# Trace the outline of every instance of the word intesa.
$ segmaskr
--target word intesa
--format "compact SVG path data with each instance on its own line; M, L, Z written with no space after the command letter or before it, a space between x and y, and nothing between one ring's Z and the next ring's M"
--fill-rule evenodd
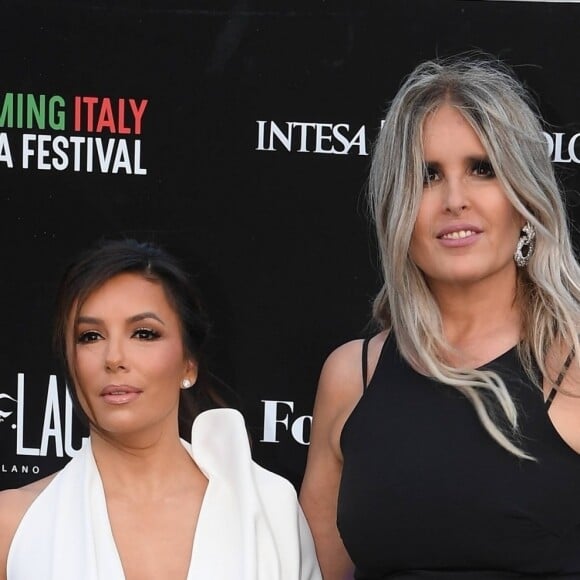
M83 96L75 96L73 100L73 131L78 132L124 134L141 135L143 116L148 103L147 99L120 98L114 99L107 97ZM5 93L0 99L0 128L19 128L62 131L66 129L66 100L57 94L53 96L17 93Z
M289 152L346 155L354 148L354 152L359 155L364 156L368 155L366 146L365 125L353 129L349 123L334 123L288 122L280 125L273 121L257 120L258 131L256 151L276 151L281 148Z

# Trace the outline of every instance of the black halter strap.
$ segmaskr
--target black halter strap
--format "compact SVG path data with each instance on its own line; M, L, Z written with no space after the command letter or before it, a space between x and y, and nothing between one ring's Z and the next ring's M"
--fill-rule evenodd
M371 338L367 337L363 340L362 349L362 372L363 386L363 390L366 390L368 383L368 347L370 339Z
M574 348L572 348L567 358L564 363L562 368L545 402L546 411L549 409L556 395L566 373L570 366L575 354Z

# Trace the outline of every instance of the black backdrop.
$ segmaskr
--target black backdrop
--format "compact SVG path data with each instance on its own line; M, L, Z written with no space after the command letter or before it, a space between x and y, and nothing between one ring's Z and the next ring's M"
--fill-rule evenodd
M577 33L580 22L580 5L536 2L438 1L240 2L158 0L143 3L0 0L0 180L2 329L0 347L0 490L45 476L63 465L80 442L82 429L67 417L63 378L50 351L53 292L66 261L99 236L130 236L157 241L184 258L197 275L214 322L213 369L238 392L253 439L256 460L300 485L306 457L309 423L319 370L327 354L342 342L362 335L369 318L370 302L379 285L374 246L363 198L371 145L384 110L404 76L421 60L476 49L490 52L512 64L540 101L559 174L566 187L572 220L578 222L575 191L579 184L580 130ZM18 119L18 93L63 113L65 126L41 126L42 116ZM130 98L143 108L137 135ZM82 103L81 127L75 127L75 96ZM86 170L88 149L93 153L93 171Z

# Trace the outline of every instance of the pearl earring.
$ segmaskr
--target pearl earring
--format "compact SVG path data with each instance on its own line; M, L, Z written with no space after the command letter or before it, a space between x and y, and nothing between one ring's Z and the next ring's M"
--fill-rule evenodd
M186 379L183 379L181 386L182 389L189 389L193 384L189 379L185 378Z

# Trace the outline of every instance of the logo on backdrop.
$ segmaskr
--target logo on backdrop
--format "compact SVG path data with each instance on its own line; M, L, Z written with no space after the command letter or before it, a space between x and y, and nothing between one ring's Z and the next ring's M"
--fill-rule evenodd
M61 401L62 397L59 393L58 382L56 375L49 375L46 391L46 399L40 440L33 440L29 422L31 418L26 413L26 405L27 391L24 373L17 373L17 392L15 397L5 393L0 393L0 434L4 442L8 440L8 428L15 432L14 450L17 457L45 457L50 455L62 458L66 456L72 458L80 449L84 443L84 438L78 446L73 446L73 406L68 390L64 388L64 417L61 413ZM13 464L0 463L0 472L27 473L37 474L41 471L37 465L31 466L27 463ZM34 393L34 397L38 397L39 390L36 386L28 391Z
M281 151L318 154L367 156L369 148L366 137L367 131L365 125L359 126L353 126L348 123L323 123L290 121L278 122L271 120L257 120L257 151ZM551 133L543 132L548 146L549 155L553 162L562 163L573 163L580 164L580 132L570 136L563 133Z
M0 94L0 167L47 171L53 170L62 171L67 170L77 172L146 175L148 170L142 166L140 136L142 132L143 119L148 103L147 99L100 97L76 95L72 99L57 95L10 93Z
M0 423L4 422L9 417L13 414L13 411L7 411L0 408ZM8 399L9 401L18 402L13 398L7 394L3 393L0 393L0 401L2 401L2 399Z
M294 122L277 123L273 121L258 120L257 151L272 151L285 150L291 152L339 155L353 154L367 156L366 130L365 126L353 127L347 123L340 123L336 124L326 123Z
M294 411L295 405L293 401L277 400L261 400L264 406L263 423L263 433L260 442L265 443L279 443L282 438L290 437L299 444L304 445L309 445L312 416L308 415L296 416Z
M573 163L580 164L580 142L577 146L577 142L580 137L580 133L576 133L570 137L563 133L556 133L550 134L544 131L544 135L548 144L549 154L553 162L566 163Z

